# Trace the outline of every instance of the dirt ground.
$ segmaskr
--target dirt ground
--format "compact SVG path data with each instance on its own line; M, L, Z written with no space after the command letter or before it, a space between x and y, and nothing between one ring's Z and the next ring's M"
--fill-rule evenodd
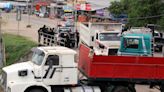
M2 32L5 33L9 33L19 35L24 36L36 42L37 42L37 35L38 37L37 31L39 28L40 27L32 26L32 28L28 28L26 27L27 23L23 21L20 22L20 26L18 31L18 26L17 21L9 20L8 20L4 18L4 20L6 23L2 25Z

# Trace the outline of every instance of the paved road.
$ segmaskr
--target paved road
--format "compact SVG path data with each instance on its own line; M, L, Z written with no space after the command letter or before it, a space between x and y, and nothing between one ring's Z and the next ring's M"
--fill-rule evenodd
M37 30L42 26L45 24L51 27L55 27L57 23L60 20L56 19L40 18L39 18L35 16L31 16L31 22L30 22L32 26L32 28L26 28L26 26L28 23L28 16L26 15L22 15L22 21L20 23L20 28L19 35L21 35L27 37L32 40L37 42ZM12 13L10 15L10 13L8 14L4 13L6 14L2 14L3 18L6 23L7 24L3 25L2 30L3 28L3 32L7 32L15 34L18 34L17 26L16 17L15 19L16 15L17 14ZM149 86L140 85L136 85L137 92L160 92L156 89L149 89Z
M27 37L32 40L37 42L37 36L38 38L37 30L44 25L46 25L50 27L56 27L57 23L58 23L59 19L55 19L41 18L35 16L31 16L30 19L30 25L32 25L32 27L31 28L27 28L25 27L29 24L28 21L28 17L29 19L28 15L23 15L22 13L22 20L20 22L19 32L18 29L18 22L16 20L16 14L14 13L3 13L2 16L4 22L5 20L5 24L2 27L3 32L14 33L12 34L17 34Z

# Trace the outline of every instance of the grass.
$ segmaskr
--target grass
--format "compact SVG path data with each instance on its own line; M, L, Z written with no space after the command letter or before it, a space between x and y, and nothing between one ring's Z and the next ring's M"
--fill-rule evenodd
M32 49L30 48L37 46L37 44L35 42L31 41L24 37L10 34L3 34L3 39L5 44L6 60L6 65L10 65L14 63L18 60L19 60L21 56L23 56L28 52Z

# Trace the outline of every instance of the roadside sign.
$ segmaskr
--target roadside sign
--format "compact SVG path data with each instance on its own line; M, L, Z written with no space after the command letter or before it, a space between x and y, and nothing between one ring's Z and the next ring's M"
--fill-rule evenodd
M21 21L21 9L19 9L17 10L16 19L17 21Z
M38 12L40 9L40 5L36 5L36 7L35 7Z
M81 5L80 4L76 4L76 10L80 10L81 9Z
M98 9L100 10L96 10L96 14L100 15L101 16L105 15L104 14L104 9Z
M93 10L91 8L91 4L76 4L76 5L75 9L78 10L82 10L89 11Z
M91 10L91 5L90 4L86 4L86 10L89 11Z
M64 12L72 12L73 11L73 7L71 6L66 6L68 5L64 6L63 7Z

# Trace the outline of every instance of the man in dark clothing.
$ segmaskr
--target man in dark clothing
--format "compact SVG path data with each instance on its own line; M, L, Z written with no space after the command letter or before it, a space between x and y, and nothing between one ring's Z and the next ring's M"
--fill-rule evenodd
M42 29L41 27L38 31L38 43L40 44L41 37L42 33L41 35Z
M44 43L43 41L44 45L47 43L47 40L48 28L47 29L45 25L43 28L43 37Z
M40 45L41 37L42 36L44 31L46 27L45 25L39 29L38 32L38 42Z
M48 31L47 36L48 34L48 39L47 37L48 41L47 45L52 45L53 42L54 44L54 30L53 32L54 28L50 28Z
M69 33L66 33L65 37L66 39L66 47L70 48L70 37Z
M52 28L50 33L51 37L51 43L54 44L55 40L54 42L55 38L54 40L55 33L54 30L56 29Z
M76 29L76 44L78 48L79 40L79 33Z

